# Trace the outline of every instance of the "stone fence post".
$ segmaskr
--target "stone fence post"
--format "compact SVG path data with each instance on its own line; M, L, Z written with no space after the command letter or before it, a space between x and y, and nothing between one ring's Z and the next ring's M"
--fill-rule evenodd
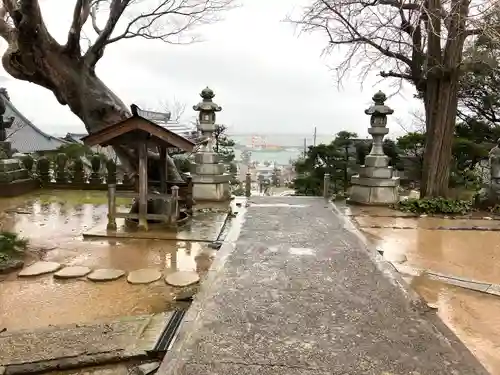
M251 177L251 173L249 172L246 173L245 184L245 195L247 198L251 196L251 182L252 184Z
M329 173L325 173L324 175L323 188L323 197L327 199L329 197L330 185L330 175Z
M116 184L109 184L108 187L108 217L107 230L113 231L117 231L116 216Z

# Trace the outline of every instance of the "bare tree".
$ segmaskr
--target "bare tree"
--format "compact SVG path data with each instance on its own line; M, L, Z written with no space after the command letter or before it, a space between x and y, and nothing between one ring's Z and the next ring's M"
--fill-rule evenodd
M369 72L379 70L381 78L396 78L399 85L403 79L413 84L424 102L427 137L422 182L422 196L443 196L447 195L453 135L457 110L457 97L459 80L463 70L472 67L475 62L463 60L462 56L466 39L472 42L476 36L487 34L491 37L498 38L498 26L483 22L485 15L498 11L493 0L421 0L311 0L311 5L306 8L299 19L289 19L305 31L321 31L328 39L327 54L337 48L346 55L336 68L340 80L349 70L360 69L363 79Z
M49 32L42 15L39 0L0 0L0 36L8 42L8 47L2 58L2 63L6 71L15 78L31 82L51 90L61 105L68 105L72 112L82 120L89 133L124 119L130 115L128 107L113 93L95 73L96 64L103 56L108 46L121 40L134 38L155 39L171 43L189 43L195 40L194 29L198 26L217 21L220 14L231 6L232 0L76 0L66 43L62 45L55 40ZM130 167L136 167L129 150L117 149L117 153Z
M162 108L163 108L170 113L170 120L176 122L180 122L184 115L186 110L186 103L179 100L174 97L171 101L166 101L162 103Z
M415 109L410 112L406 114L410 116L409 120L409 124L407 120L409 119L404 119L397 117L396 122L404 132L408 133L413 132L421 133L425 133L425 114L419 109Z

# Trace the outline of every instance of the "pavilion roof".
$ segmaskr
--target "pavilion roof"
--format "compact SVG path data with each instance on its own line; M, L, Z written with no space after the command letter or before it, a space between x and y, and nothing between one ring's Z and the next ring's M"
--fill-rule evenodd
M150 141L164 147L174 147L182 150L186 152L193 152L195 144L190 140L143 117L138 115L133 116L116 124L108 126L96 132L86 136L81 139L85 145L92 146L99 145L103 146L114 145L130 145L134 140L138 140L142 137L146 138Z

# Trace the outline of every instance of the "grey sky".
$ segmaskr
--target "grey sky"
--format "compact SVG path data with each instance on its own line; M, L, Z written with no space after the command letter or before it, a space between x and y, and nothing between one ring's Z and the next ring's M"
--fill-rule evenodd
M198 94L207 84L216 92L215 101L224 108L217 118L234 132L277 133L310 133L316 125L320 134L332 134L345 129L357 132L361 136L367 135L368 118L364 113L374 92L380 89L390 91L385 85L376 83L379 79L375 73L361 86L355 74L345 81L343 89L339 90L333 75L326 65L334 65L335 56L320 57L326 41L319 35L303 35L298 39L291 24L279 22L305 0L280 0L241 0L242 6L226 14L224 22L202 28L204 42L185 46L168 45L157 41L133 40L120 42L108 48L97 69L99 77L128 104L136 103L159 109L161 102L176 100L187 103L186 120L195 115L191 108L199 99ZM50 92L33 84L10 79L0 83L7 88L14 103L26 116L45 131L58 134L84 130L83 124L65 107L61 107ZM43 12L50 30L59 41L64 42L68 31L74 0L46 0L42 2ZM395 118L408 118L408 112L417 105L410 88L401 96L392 97L387 103L397 111L388 124L394 132L401 132Z

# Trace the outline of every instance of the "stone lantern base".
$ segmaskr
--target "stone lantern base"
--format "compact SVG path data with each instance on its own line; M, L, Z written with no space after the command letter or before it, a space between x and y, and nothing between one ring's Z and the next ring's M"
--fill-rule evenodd
M196 201L225 201L230 200L231 196L229 183L231 176L228 174L224 174L220 175L195 175L192 177L193 185L193 199Z
M399 201L399 194L398 189L400 181L399 177L382 178L370 177L361 177L360 175L356 175L351 178L352 185L349 198L349 203L353 203L371 205L386 205L395 203Z

